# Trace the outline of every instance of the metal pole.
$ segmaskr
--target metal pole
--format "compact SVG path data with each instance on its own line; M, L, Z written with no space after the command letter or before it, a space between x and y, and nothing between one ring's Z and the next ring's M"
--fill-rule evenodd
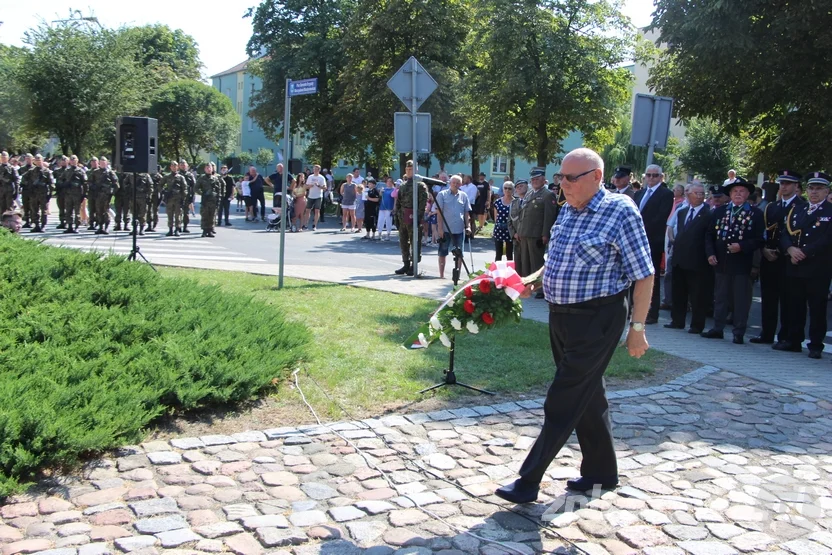
M659 100L657 97L653 97L653 110L650 135L647 157L646 167L653 164L654 152L656 141L659 107Z
M412 266L414 279L419 277L418 269L419 259L418 255L420 248L419 234L422 216L419 212L418 199L418 191L416 179L418 172L418 155L416 146L417 134L417 97L417 70L418 64L416 58L412 56L411 85L411 105L412 133L413 185L412 191L413 199L413 211Z
M280 235L279 274L279 281L278 288L283 289L285 243L286 221L288 216L287 203L287 199L289 156L290 121L291 107L291 97L289 93L290 89L291 80L286 78L285 101L284 124L284 145L283 149L284 153L284 169L281 177L283 182L282 191Z

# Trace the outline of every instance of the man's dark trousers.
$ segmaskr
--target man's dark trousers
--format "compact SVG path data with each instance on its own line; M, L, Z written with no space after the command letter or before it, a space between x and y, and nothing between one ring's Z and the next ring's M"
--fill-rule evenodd
M729 274L717 272L715 278L714 309L714 329L718 331L724 331L729 311L733 313L733 333L736 337L745 335L752 298L752 284L749 274Z
M760 272L760 281L762 308L762 329L761 336L768 341L773 340L777 331L778 315L779 310L780 328L777 337L778 341L789 341L791 334L789 328L791 318L789 317L790 304L787 297L787 291L791 286L785 275L785 266L786 260L782 255L772 263L765 258L761 259Z
M571 305L550 305L549 327L550 341L557 371L544 404L544 423L540 434L519 471L522 480L540 484L548 467L575 429L582 452L581 476L593 478L617 477L617 466L611 430L611 423L603 376L622 335L628 311L625 291L615 296Z
M652 291L650 308L647 317L651 319L659 319L659 310L661 303L661 281L660 277L662 260L664 252L664 243L658 244L651 243L650 246L652 262L655 270L655 278L653 282L653 287Z
M811 350L823 351L827 328L827 308L830 280L829 276L807 277L799 277L789 276L790 284L788 291L788 299L791 305L789 316L791 320L789 328L791 335L785 339L801 346L805 338L805 329L808 307L809 323L809 343L807 347Z
M709 269L702 271L684 269L676 265L671 273L672 289L671 323L676 325L685 326L687 308L690 301L691 317L690 328L701 332L704 328L709 305L711 301L706 297L708 291L714 291L711 284L713 280L712 276L713 272Z
M229 221L230 203L231 202L228 198L224 198L219 202L218 217L218 225L221 225L223 217L227 223Z

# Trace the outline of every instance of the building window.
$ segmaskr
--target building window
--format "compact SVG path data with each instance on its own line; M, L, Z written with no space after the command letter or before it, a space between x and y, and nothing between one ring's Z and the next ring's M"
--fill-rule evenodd
M495 155L491 157L493 161L492 166L492 174L507 174L507 160L505 156L499 155Z
M253 83L251 83L251 87L250 92L252 95L255 91L255 84Z
M231 98L231 93L230 88L226 88L225 93L226 96L230 98Z
M254 127L253 118L249 117L248 120L248 131L250 132L254 130Z

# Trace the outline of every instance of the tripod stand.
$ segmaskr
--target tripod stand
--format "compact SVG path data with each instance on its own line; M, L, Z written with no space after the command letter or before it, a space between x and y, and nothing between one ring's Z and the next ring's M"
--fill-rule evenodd
M133 217L132 240L132 248L127 260L134 261L139 257L155 271L157 271L155 267L151 264L141 252L137 242L138 231L137 228L138 224L137 215L137 186L138 182L137 177L137 172L133 171L132 174L133 178L132 187L132 213Z

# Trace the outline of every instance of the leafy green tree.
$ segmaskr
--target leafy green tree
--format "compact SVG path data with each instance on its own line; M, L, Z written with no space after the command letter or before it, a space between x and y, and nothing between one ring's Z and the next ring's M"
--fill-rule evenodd
M255 156L255 161L258 166L262 166L268 170L268 165L272 163L274 159L274 152L270 149L265 148L261 147Z
M352 32L348 25L353 9L353 0L321 0L311 3L304 0L288 0L281 2L266 0L255 9L250 10L249 15L253 16L253 34L248 44L249 56L256 57L264 50L268 55L249 63L249 71L263 80L263 86L251 96L252 107L250 114L268 135L281 135L285 104L285 84L287 78L296 79L318 77L318 94L293 97L292 104L292 132L302 128L312 134L312 142L307 148L308 155L320 160L323 167L332 167L332 161L345 144L351 143L348 127L358 123L345 115L343 72L347 57L344 46L345 37Z
M57 135L65 155L71 152L83 158L88 147L101 144L101 133L108 128L112 130L114 120L119 115L130 112L141 103L136 83L141 77L123 42L119 40L117 33L93 25L81 25L73 21L50 27L45 23L25 33L24 41L28 46L21 71L17 73L18 81L28 95L30 128Z
M717 122L707 119L695 119L690 121L687 128L686 141L679 156L683 166L688 170L703 177L706 182L713 184L720 184L727 176L728 170L736 167L738 159L738 141L723 131Z
M200 76L200 69L202 65L199 59L199 50L195 39L179 29L173 30L168 25L156 24L137 27L126 27L119 30L120 38L125 41L138 65L144 69L148 77L160 86L175 79L187 79L198 80Z
M660 42L668 45L651 71L649 83L660 94L674 97L678 116L686 120L695 117L711 118L718 121L733 135L744 134L749 142L752 169L767 171L783 167L814 168L825 167L832 158L832 89L829 85L832 80L832 43L825 33L811 32L811 27L831 21L829 1L813 1L781 3L756 0L705 0L694 2L687 0L657 0L652 26L660 31Z
M184 80L171 82L160 90L149 107L149 115L159 120L159 138L161 151L168 156L172 154L177 159L186 154L191 161L197 162L200 150L216 154L228 152L232 146L240 125L240 120L230 100L218 90L201 82Z
M19 76L25 66L25 49L0 44L0 146L13 152L18 151L33 151L45 143L47 138L45 134L33 129L30 123L30 106L28 100L28 95L19 80Z
M526 146L526 156L542 167L553 161L560 152L563 140L574 130L581 131L588 142L603 143L610 139L618 123L616 115L628 97L632 74L620 65L634 50L634 36L627 20L610 1L587 2L583 0L484 0L470 46L475 64L465 81L478 128L492 145L519 137Z
M238 158L240 162L241 170L243 173L248 170L248 168L254 160L254 155L247 151L243 151L239 154Z
M647 153L647 147L634 146L630 144L632 125L630 114L622 111L619 115L619 126L614 135L612 141L600 149L601 156L605 163L605 180L610 180L615 168L621 165L626 165L632 168L633 174L640 177L645 170Z

